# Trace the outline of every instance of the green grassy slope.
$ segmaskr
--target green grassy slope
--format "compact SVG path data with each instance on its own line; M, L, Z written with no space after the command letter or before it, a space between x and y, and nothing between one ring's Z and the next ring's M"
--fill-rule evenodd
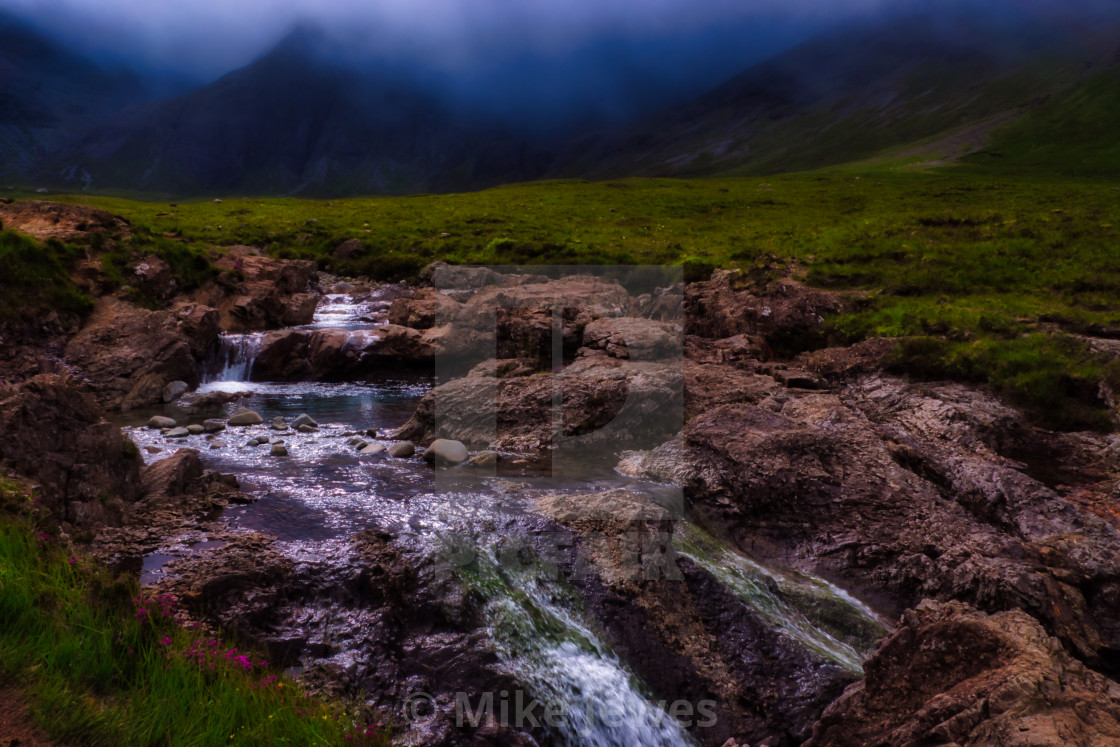
M989 146L980 152L964 159L964 163L978 167L990 173L1099 177L1116 178L1120 173L1120 65L1115 65L1092 76L1071 89L1051 98L1032 112L994 133Z

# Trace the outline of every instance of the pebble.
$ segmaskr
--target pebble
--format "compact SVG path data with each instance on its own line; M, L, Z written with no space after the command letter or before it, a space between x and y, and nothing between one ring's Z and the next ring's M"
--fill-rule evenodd
M227 424L231 426L244 426L260 424L264 422L263 418L257 412L249 410L245 408L241 408L228 420Z
M318 427L319 423L305 413L304 413L296 417L292 422L292 426L297 428L304 425L316 428Z
M288 451L284 445L280 444L274 444L271 449L270 455L275 457L288 455Z
M190 434L195 435L202 435L205 431L203 426L199 424L191 424L186 427Z
M412 457L415 453L415 448L412 443L405 441L399 441L392 444L388 447L388 452L392 457L399 458L405 458Z
M174 428L178 426L177 421L169 417L161 416L156 415L150 418L147 424L148 428L153 429Z
M226 425L223 421L216 419L208 419L203 421L202 426L205 431L209 433L215 433L220 432L226 429Z
M186 427L177 427L170 430L165 435L170 438L184 438L192 434Z

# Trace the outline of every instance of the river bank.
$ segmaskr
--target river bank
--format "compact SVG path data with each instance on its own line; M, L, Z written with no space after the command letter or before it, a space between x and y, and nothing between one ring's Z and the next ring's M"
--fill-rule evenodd
M316 274L310 264L265 258L242 246L228 254L240 273L154 311L106 296L79 327L32 334L9 350L0 413L5 463L38 481L68 540L183 601L192 615L262 648L316 690L360 698L408 744L906 744L918 740L979 744L1101 744L1120 737L1120 686L1116 685L1120 556L1114 498L1120 449L1110 434L1047 432L981 386L908 382L885 371L889 339L781 356L820 335L824 317L841 312L853 299L806 287L792 277L760 283L722 270L702 282L629 289L627 277L545 276L434 265L421 286L378 285ZM556 723L463 718L464 697L472 714L517 692L560 709ZM469 458L432 466L425 458L437 439L459 442Z

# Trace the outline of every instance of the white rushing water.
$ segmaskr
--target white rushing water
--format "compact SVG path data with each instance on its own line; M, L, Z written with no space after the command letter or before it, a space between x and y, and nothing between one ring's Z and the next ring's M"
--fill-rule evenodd
M557 744L596 747L630 746L669 747L694 744L690 737L662 706L644 695L637 680L580 615L578 599L557 580L546 580L531 571L509 572L499 569L488 551L469 580L487 599L485 610L492 636L507 671L525 685L544 706L552 708L549 719L541 718L541 725ZM696 720L707 717L701 711Z

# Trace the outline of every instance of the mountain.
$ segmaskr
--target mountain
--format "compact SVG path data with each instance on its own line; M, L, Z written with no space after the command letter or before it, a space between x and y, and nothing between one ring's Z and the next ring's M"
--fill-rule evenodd
M1119 27L1113 12L1109 28L1032 13L1027 9L985 14L968 5L945 4L930 12L895 14L832 31L751 68L690 103L650 116L623 128L583 138L564 149L550 170L550 177L606 178L629 175L688 176L712 174L761 174L814 168L860 160L927 140L924 151L948 150L954 156L982 149L991 135L1095 75L1106 75L1114 62L1107 45ZM1063 137L1061 131L1034 129L1033 137ZM1096 93L1108 96L1107 86L1098 86Z
M143 97L142 87L134 75L103 69L91 61L69 51L32 27L0 10L0 176L19 176L25 174L47 154L83 134L88 128L111 112Z
M547 163L534 149L492 122L454 108L399 69L371 66L358 67L334 62L326 39L308 28L298 28L257 61L187 95L133 107L48 159L50 173L89 172L93 186L180 193L251 193L330 194L365 192L400 193L477 188L539 176Z

